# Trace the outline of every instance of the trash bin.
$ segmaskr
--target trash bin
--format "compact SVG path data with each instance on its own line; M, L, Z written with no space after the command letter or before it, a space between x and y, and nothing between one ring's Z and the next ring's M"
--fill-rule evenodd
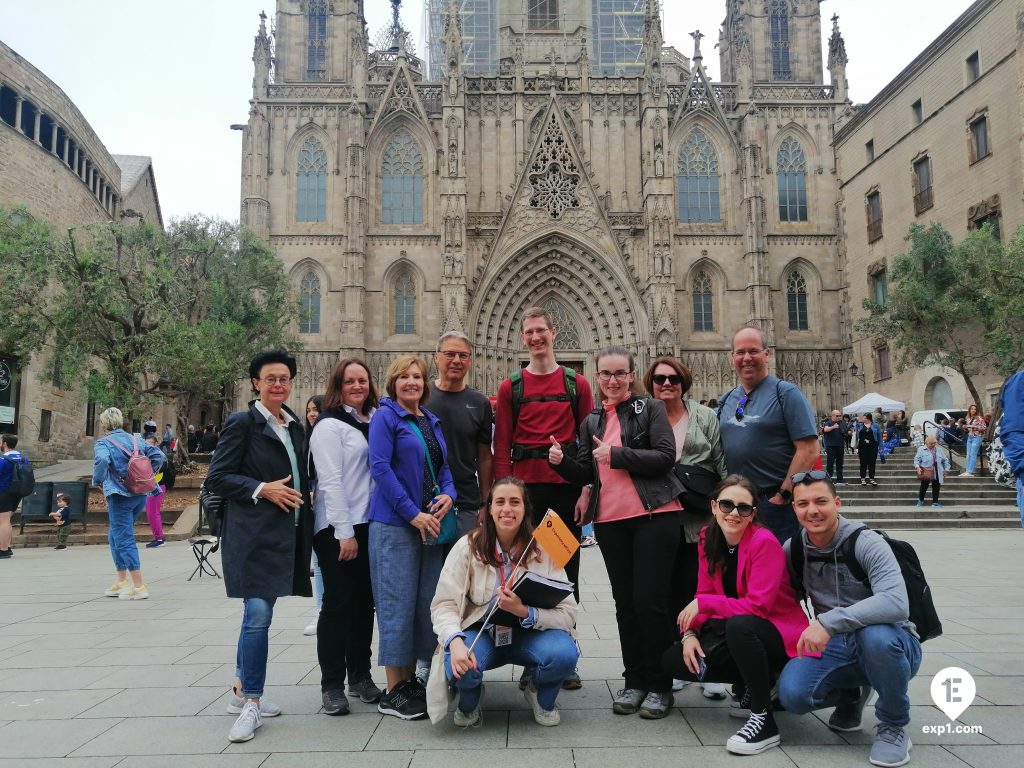
M89 484L83 481L53 482L53 510L56 509L56 498L58 494L63 493L69 496L71 500L69 505L71 521L82 521L82 531L86 530L88 505Z
M32 494L22 499L21 506L21 520L19 533L24 533L24 525L27 518L45 518L52 509L53 483L37 481Z

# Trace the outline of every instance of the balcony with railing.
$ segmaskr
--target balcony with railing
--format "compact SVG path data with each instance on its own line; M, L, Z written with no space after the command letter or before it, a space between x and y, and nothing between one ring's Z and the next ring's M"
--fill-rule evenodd
M919 215L925 211L933 207L934 203L933 192L933 187L930 186L925 188L918 190L914 196L914 204L915 214Z

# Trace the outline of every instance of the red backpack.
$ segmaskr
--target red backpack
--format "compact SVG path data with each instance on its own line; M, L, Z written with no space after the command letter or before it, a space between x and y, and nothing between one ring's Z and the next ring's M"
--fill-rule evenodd
M128 492L137 495L146 494L156 489L157 485L151 462L148 456L140 453L137 438L132 436L133 444L131 453L114 439L108 440L128 457L128 462L126 475L119 478Z

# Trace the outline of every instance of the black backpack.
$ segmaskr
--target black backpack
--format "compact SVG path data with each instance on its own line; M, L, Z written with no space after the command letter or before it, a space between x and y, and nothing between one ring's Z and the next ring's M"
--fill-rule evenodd
M223 498L212 493L206 486L204 481L199 493L199 503L209 531L211 535L219 537L222 533L224 514L226 504Z
M28 458L23 455L17 458L0 455L2 459L12 464L11 482L6 491L10 496L22 499L31 495L35 488L35 479L34 472Z
M918 555L910 543L890 538L885 531L876 531L887 543L895 556L904 579L909 601L909 620L913 622L921 642L942 635L942 626L935 607L931 590L926 580ZM802 535L798 534L790 538L790 573L793 587L802 602L806 594L803 581L804 560L833 562L831 557L819 556L805 557ZM836 559L845 564L853 577L869 588L870 584L867 576L855 555L856 542L861 532L870 529L865 525L853 531L836 554Z

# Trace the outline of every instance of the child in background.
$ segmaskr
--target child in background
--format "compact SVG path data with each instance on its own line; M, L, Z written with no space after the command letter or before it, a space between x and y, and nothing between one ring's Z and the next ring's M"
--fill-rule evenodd
M155 476L157 488L150 492L145 501L145 509L149 525L154 539L146 544L146 548L155 548L164 544L161 512L164 495L167 489L163 482L164 471L167 465L166 456L164 465ZM146 434L145 440L156 447L160 444L155 432Z
M69 505L71 500L67 494L59 493L56 497L56 501L57 509L48 515L55 520L54 525L58 527L57 536L57 545L53 548L56 550L62 550L66 549L71 526Z

